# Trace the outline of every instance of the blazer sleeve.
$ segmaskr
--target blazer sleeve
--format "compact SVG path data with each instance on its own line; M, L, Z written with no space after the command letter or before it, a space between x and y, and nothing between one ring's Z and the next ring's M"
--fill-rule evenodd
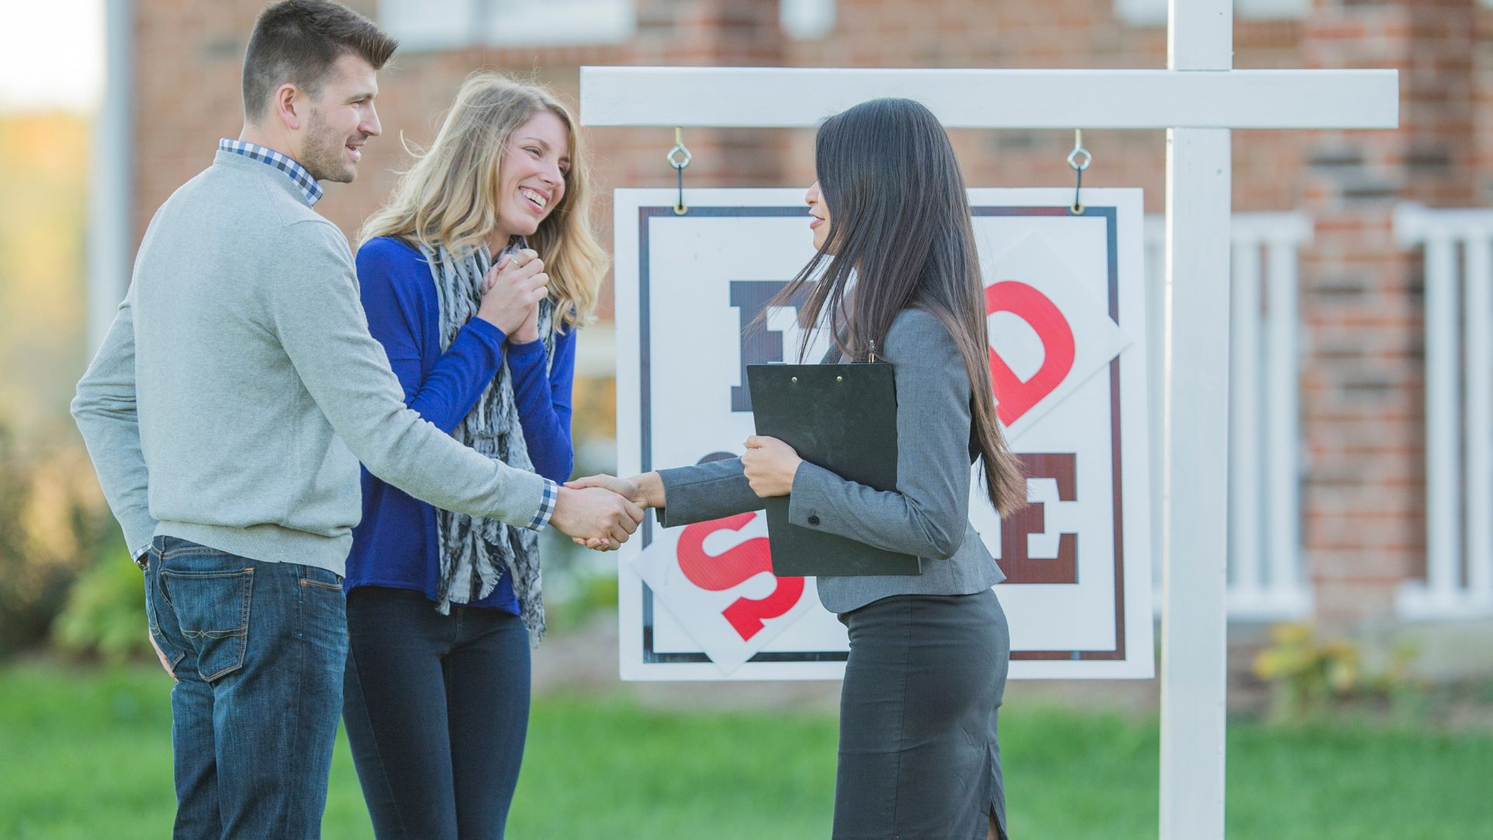
M762 509L766 502L753 492L744 474L740 458L732 458L685 467L658 471L665 490L666 507L658 509L659 521L665 528L716 519L740 513Z
M880 491L844 479L826 469L806 462L796 471L790 496L789 519L794 525L828 532L887 550L935 559L948 559L958 552L967 532L971 469L969 442L971 425L970 385L963 359L953 340L937 317L919 310L906 310L895 320L886 340L886 355L896 366L898 445L898 479L895 491Z

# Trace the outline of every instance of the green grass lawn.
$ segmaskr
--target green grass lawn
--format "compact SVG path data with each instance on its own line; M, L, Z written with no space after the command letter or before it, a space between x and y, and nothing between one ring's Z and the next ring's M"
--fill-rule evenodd
M535 703L529 746L508 832L513 838L828 838L832 803L836 722L814 715L653 712L611 698L541 697ZM1493 733L1453 734L1377 729L1348 724L1286 729L1236 721L1229 729L1229 837L1318 840L1481 840L1493 834ZM0 670L0 838L161 838L169 835L172 807L167 678L150 669L83 671L29 663ZM1054 709L1010 707L1002 712L1002 737L1013 836L1023 840L1156 837L1157 725ZM324 832L331 839L372 837L345 741L338 742Z

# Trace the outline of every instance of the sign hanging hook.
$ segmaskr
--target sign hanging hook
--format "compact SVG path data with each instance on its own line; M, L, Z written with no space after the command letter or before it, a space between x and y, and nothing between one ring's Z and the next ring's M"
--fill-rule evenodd
M665 157L668 162L676 171L678 192L676 202L673 210L676 215L684 215L689 211L684 202L682 187L682 180L683 170L691 163L692 155L682 141L682 127L675 127L675 144Z
M1083 172L1092 164L1092 155L1082 146L1082 129L1075 129L1075 142L1072 150L1067 157L1067 162L1076 174L1076 178L1074 198L1069 212L1081 216L1084 212L1084 207L1080 199L1081 186Z

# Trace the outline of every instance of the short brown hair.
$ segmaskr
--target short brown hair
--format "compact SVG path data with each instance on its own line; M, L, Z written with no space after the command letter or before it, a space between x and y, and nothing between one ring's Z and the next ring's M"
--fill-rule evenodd
M255 120L264 113L275 90L282 84L293 83L312 96L317 96L329 70L341 55L351 53L363 58L376 70L383 67L398 46L397 41L380 30L372 21L341 4L327 0L283 0L264 9L257 18L246 52L243 69L242 92L246 119Z

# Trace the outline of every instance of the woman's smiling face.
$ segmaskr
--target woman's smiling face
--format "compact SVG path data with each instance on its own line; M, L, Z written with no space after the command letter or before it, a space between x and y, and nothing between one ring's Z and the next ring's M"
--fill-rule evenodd
M571 166L567 126L558 116L547 110L542 110L513 132L501 164L498 228L509 236L533 236L540 223L561 203L565 190L565 175Z

